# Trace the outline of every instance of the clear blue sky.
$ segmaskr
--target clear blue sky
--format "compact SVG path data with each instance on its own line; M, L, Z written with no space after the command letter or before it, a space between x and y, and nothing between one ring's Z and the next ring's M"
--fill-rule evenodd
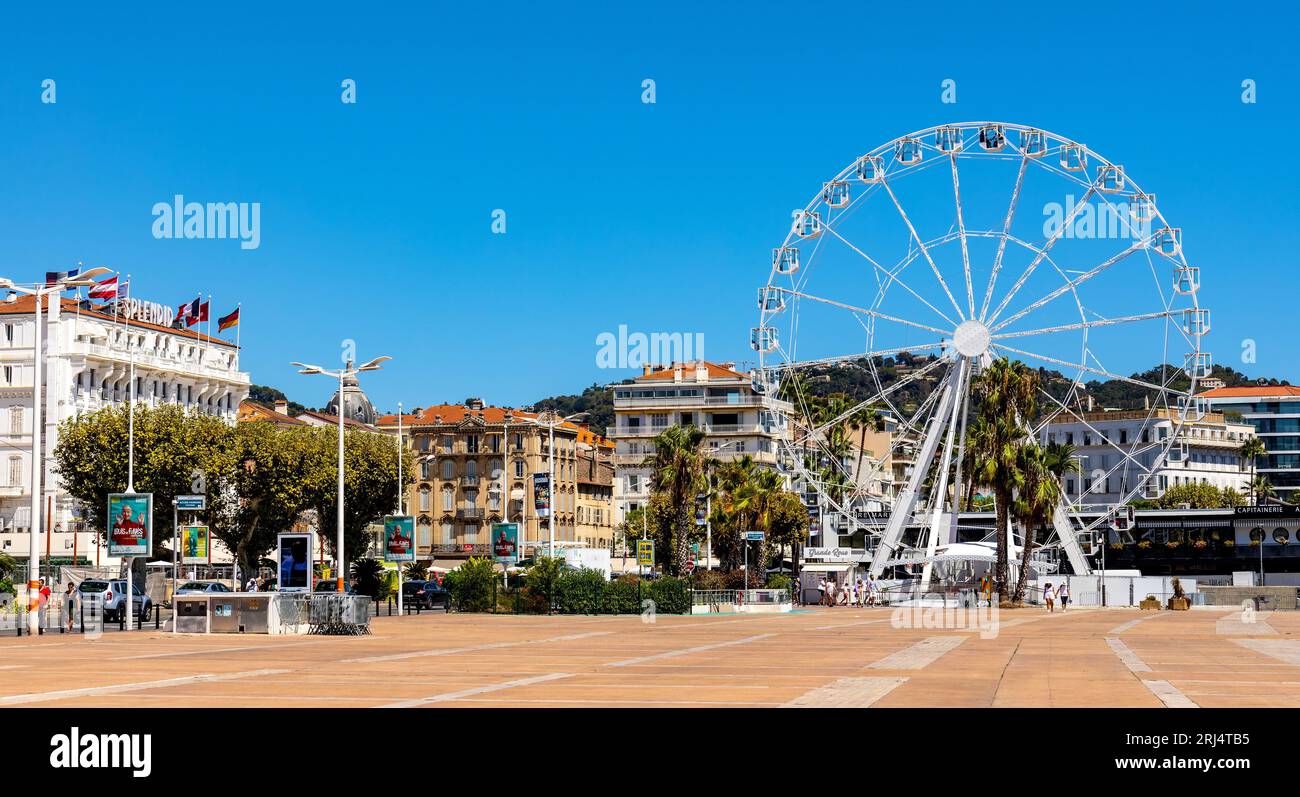
M1187 255L1204 270L1203 302L1216 313L1208 350L1243 371L1300 381L1296 336L1298 200L1296 14L1294 4L1032 4L1026 12L979 3L819 4L607 4L423 3L392 11L379 4L304 5L294 11L263 4L166 5L150 13L105 6L8 9L0 44L0 274L22 281L83 262L133 273L136 296L176 305L201 291L215 293L215 314L243 304L244 365L257 383L274 385L309 406L325 403L329 385L293 373L291 358L334 365L341 339L356 339L360 356L393 355L394 361L363 384L383 410L480 395L490 402L519 404L630 374L596 368L596 335L617 330L703 332L709 359L748 359L755 294L794 209L856 155L905 132L945 121L996 119L1037 125L1074 138L1126 165L1184 230ZM178 193L191 200L261 202L261 246L246 252L233 240L154 240L150 208ZM1242 365L1236 356L1244 337L1258 341L1258 363ZM41 104L41 80L57 81L57 105ZM344 78L357 80L357 104L339 102ZM1258 103L1241 103L1241 81L1257 80ZM506 210L508 233L491 234L491 212ZM657 82L657 104L640 102L645 77ZM939 102L946 77L957 83L957 104Z

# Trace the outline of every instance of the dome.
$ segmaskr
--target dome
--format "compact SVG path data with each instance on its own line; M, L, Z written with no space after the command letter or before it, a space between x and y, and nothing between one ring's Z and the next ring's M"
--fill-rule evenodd
M344 418L362 423L373 425L377 419L377 414L372 404L360 386L355 376L349 376L343 380L341 392L343 403L343 409L342 414ZM340 396L337 391L327 405L326 410L329 414L339 415L339 404Z

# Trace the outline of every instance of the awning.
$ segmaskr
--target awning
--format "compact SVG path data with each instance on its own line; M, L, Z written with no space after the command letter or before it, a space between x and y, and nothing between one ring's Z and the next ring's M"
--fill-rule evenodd
M856 567L856 563L811 563L802 565L799 572L829 572L834 573L845 572Z

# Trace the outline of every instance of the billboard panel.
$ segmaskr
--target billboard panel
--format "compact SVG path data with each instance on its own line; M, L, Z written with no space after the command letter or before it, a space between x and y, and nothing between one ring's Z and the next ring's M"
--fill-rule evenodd
M181 564L208 564L211 560L211 546L208 526L184 526L180 528L181 552Z
M512 523L492 524L492 544L494 556L497 562L507 566L514 565L518 560L518 524Z
M384 521L384 541L383 551L385 561L394 563L415 562L414 531L414 516L385 516Z
M311 580L311 535L307 533L283 533L278 536L277 560L278 564L278 591L310 591L312 587Z
M150 556L151 550L153 497L151 493L124 493L108 495L108 555L112 557L129 557Z

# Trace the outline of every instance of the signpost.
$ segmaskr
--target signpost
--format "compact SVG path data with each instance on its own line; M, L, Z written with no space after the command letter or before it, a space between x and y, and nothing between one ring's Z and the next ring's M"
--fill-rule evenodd
M744 539L745 543L744 548L745 562L744 566L745 582L745 589L749 589L748 558L748 552L749 548L748 543L752 541L762 541L765 536L763 531L759 530L757 531L748 531L744 532Z
M653 570L655 559L655 544L653 540L643 539L637 541L637 558L638 566L648 566Z

